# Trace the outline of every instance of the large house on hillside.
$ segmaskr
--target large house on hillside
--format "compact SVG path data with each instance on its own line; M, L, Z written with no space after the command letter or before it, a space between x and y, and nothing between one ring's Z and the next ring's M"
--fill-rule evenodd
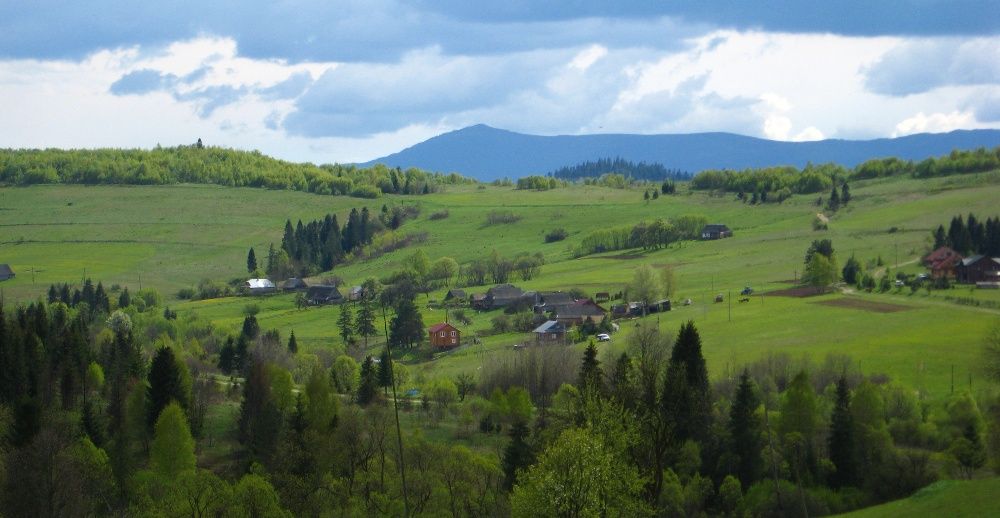
M249 295L260 295L274 293L277 289L274 283L268 279L249 279L243 283L242 287Z
M1000 258L993 258L982 255L975 255L964 259L956 266L956 278L958 282L963 283L974 284L995 287L1000 287Z
M554 319L567 326L583 324L589 318L595 323L601 322L607 313L607 310L590 299L575 300L572 304L560 306L554 313Z
M955 269L957 265L961 264L963 257L951 248L946 246L942 246L924 257L923 262L926 267L930 269L932 278L954 277L956 273Z
M566 326L555 320L548 320L533 331L536 343L564 343L566 338Z
M318 305L337 304L343 302L344 298L336 286L328 285L310 286L306 293L306 300L309 305Z
M454 326L448 323L439 323L430 327L428 331L430 343L433 347L444 348L456 347L461 344L461 332Z
M701 230L701 239L706 240L712 240L730 237L734 234L732 232L725 224L708 224Z

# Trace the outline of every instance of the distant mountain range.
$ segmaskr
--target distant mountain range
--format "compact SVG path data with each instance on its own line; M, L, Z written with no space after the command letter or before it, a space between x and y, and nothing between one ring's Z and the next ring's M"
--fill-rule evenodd
M666 134L660 135L610 134L545 136L523 134L482 125L476 125L440 135L393 154L372 161L364 165L380 163L395 167L412 167L441 172L456 172L485 181L506 177L514 178L551 172L556 169L598 159L619 157L636 162L659 163L669 169L677 169L694 173L706 169L730 168L735 169L780 165L804 166L807 162L820 163L832 162L852 167L868 159L893 156L914 161L946 154L955 149L1000 146L1000 130L958 130L947 133L917 134L903 137L853 141L835 139L807 142L775 141L727 133Z

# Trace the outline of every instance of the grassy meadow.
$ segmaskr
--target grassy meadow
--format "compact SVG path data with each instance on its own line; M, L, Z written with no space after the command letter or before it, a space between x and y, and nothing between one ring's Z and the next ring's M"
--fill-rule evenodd
M296 309L291 294L257 298L237 297L189 302L175 300L176 292L205 278L227 280L245 275L246 250L252 246L264 258L269 243L279 243L285 219L309 221L335 211L343 223L351 207L416 204L422 209L419 217L401 226L403 232L428 232L428 240L420 245L432 260L448 255L462 264L496 250L508 258L520 252L542 252L547 260L540 276L528 282L513 281L528 290L620 291L638 265L673 266L679 286L674 300L693 299L692 306L675 306L675 311L646 318L669 331L692 318L701 332L711 375L720 376L773 351L822 359L828 353L849 354L864 373L884 373L937 399L950 392L952 366L961 385L978 382L974 367L981 338L1000 310L953 303L946 296L1000 302L1000 293L960 288L938 292L893 291L887 294L838 293L806 298L771 296L766 293L790 287L802 273L804 251L813 239L831 238L841 265L852 254L873 270L921 271L917 261L929 246L930 230L957 214L972 212L983 218L1000 213L1000 172L920 180L893 178L852 182L852 202L831 217L828 231L813 231L811 222L821 209L813 196L796 196L781 204L747 205L731 196L681 189L678 194L644 202L642 191L576 186L540 192L490 186L457 186L439 194L367 200L271 190L195 185L149 186L96 186L46 185L0 188L0 262L10 263L19 276L0 285L7 299L22 301L41 296L51 282L79 282L84 274L109 285L156 287L177 312L194 312L225 328L238 329L246 304L258 304L262 329L278 328L284 338L294 329L302 351L334 355L345 349L336 329L337 307ZM731 227L736 236L720 241L678 243L657 251L630 250L573 258L572 249L591 230L695 213ZM465 311L474 321L463 329L465 336L483 335L482 345L467 346L429 360L411 354L404 359L417 381L475 371L495 355L516 354L509 346L526 340L520 333L486 336L493 313ZM333 273L351 285L398 270L415 250L413 246L367 261L337 267ZM430 303L443 297L444 289L421 298L425 325L441 321L445 313ZM734 294L747 285L757 290L749 303L713 303L715 294ZM517 223L487 225L486 214L492 210L510 211L521 218ZM606 348L614 353L624 346L633 323L627 322ZM567 229L567 240L546 245L543 235L555 228ZM446 209L448 218L432 220L429 215ZM372 338L372 351L384 340ZM899 307L883 313L885 303ZM465 289L482 293L488 286Z

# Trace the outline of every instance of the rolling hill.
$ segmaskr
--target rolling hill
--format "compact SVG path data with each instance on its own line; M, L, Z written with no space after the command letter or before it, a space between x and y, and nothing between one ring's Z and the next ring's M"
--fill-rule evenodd
M543 136L517 133L484 125L476 125L440 135L401 151L375 160L367 164L382 163L390 166L411 167L447 172L454 171L486 181L504 177L514 178L535 174L544 174L558 168L596 159L618 157L638 162L659 163L668 168L694 172L706 169L762 167L776 165L804 166L808 162L818 163L833 162L852 167L870 158L894 156L904 159L917 160L948 153L952 150L1000 145L1000 130L959 130L948 133L919 134L896 138L859 141L833 139L813 142L774 141L727 133L707 133L651 135L617 134Z

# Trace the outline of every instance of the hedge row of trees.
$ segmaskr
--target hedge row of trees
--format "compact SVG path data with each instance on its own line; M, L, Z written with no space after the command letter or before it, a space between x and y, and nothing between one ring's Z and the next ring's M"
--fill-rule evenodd
M516 183L516 189L521 190L535 190L542 191L554 189L560 187L565 186L567 182L558 180L555 177L537 176L520 177Z
M936 158L930 158L917 162L895 158L873 159L856 166L852 175L857 178L872 178L907 175L919 178L985 172L1000 169L1000 146L991 149L981 148L973 150L954 150L948 155Z
M366 168L351 165L295 163L274 159L257 151L249 152L223 148L195 145L147 150L131 149L64 150L55 149L35 150L0 150L0 182L15 185L50 183L158 185L180 183L212 184L302 191L330 195L349 195L373 199L383 193L408 194L426 194L439 191L443 185L472 183L476 181L454 174L431 173L414 168L405 170L389 168L381 164Z
M935 249L946 245L962 255L974 254L980 254L992 257L1000 257L1000 217L991 217L983 221L978 220L971 212L965 219L961 214L953 217L947 230L941 225L931 233Z
M781 201L794 194L809 194L827 191L831 188L836 178L847 178L850 171L839 165L830 163L818 165L809 164L801 170L791 166L746 169L741 171L727 170L708 170L700 172L691 179L691 188L702 190L718 190L736 193L752 193L764 199L760 201Z
M641 248L645 250L657 249L678 241L698 239L703 228L708 222L707 217L699 215L684 215L672 220L657 219L649 223L643 222L634 225L595 230L585 236L578 247L574 251L574 256L579 257L596 253L637 248Z
M551 172L546 176L568 180L577 180L589 178L598 178L607 174L616 174L632 180L653 181L661 181L667 179L676 179L685 180L691 177L690 173L675 169L668 169L661 164L657 163L634 162L617 157L613 159L605 158L594 161L589 161L572 166L563 167Z

